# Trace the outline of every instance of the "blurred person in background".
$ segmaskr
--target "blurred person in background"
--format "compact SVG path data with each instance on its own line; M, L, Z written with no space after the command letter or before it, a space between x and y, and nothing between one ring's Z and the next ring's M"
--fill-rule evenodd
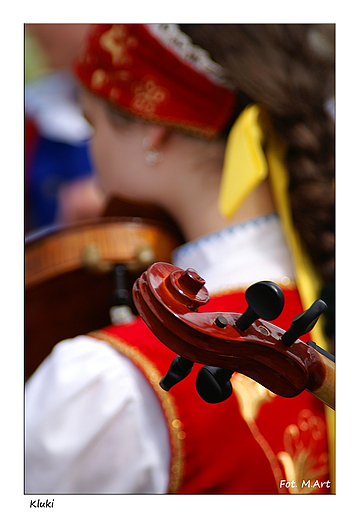
M89 24L25 24L25 229L27 234L57 224L67 224L85 218L97 216L102 210L104 201L102 193L96 182L88 150L88 142L92 131L90 125L84 120L78 102L76 86L70 66L79 49Z
M81 100L85 116L94 128L91 149L104 192L162 205L174 216L189 241L174 252L173 264L184 269L193 268L205 279L211 298L204 310L234 312L246 308L245 289L257 280L273 280L283 289L286 304L275 324L287 330L293 317L309 306L334 279L334 121L326 103L333 98L334 57L321 25L209 24L120 24L93 26L74 68L83 89ZM158 384L175 355L148 330L139 317L129 324L118 325L59 343L26 385L26 493L240 493L245 494L332 493L334 475L334 441L332 437L332 412L307 391L290 399L281 398L240 373L232 376L233 394L221 404L207 404L195 391L196 364L191 375L165 393ZM326 337L319 322L310 335L322 348L329 348L331 338Z

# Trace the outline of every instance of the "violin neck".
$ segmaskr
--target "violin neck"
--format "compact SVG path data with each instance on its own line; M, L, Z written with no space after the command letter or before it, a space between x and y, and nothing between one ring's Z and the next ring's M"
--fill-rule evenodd
M305 389L315 396L327 405L334 410L335 408L335 363L331 357L318 352L325 370L325 376L323 381L321 385L318 389L312 390L307 388Z

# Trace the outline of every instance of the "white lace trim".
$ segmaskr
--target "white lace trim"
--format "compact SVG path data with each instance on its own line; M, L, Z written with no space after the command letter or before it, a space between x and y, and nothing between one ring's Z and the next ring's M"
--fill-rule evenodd
M194 45L190 37L181 31L177 24L147 24L146 26L149 32L164 46L184 62L200 73L204 75L213 82L217 84L228 86L224 76L224 72L221 66L213 61L208 52L198 46Z
M260 280L271 280L277 283L285 285L295 280L295 272L291 257L277 213L272 213L243 221L204 236L183 245L174 251L172 257L174 265L183 269L194 268L206 282L206 287L211 294L236 287L246 287Z

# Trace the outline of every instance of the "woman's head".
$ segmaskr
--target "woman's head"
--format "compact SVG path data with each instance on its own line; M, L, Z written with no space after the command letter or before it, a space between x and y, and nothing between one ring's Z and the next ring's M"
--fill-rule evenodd
M94 29L87 48L76 67L77 75L87 88L141 123L141 133L150 121L176 130L170 135L199 135L207 139L225 137L238 114L248 103L257 103L269 114L272 127L287 149L287 164L290 177L290 196L294 221L316 265L325 279L331 278L333 271L333 230L334 226L333 197L334 152L333 123L324 106L332 93L329 79L333 77L332 58L323 44L317 45L319 28L311 25L278 25L196 24L179 26L191 39L180 35L177 27L161 28L153 24L149 26L135 25L99 26ZM140 140L137 132L137 155ZM177 165L173 163L173 171L178 172ZM189 56L192 64L186 64ZM185 57L178 58L177 52ZM136 165L139 158L135 155Z
M113 194L140 202L147 202L161 206L183 226L182 217L189 207L197 207L201 213L200 218L204 218L205 203L213 190L216 204L225 147L225 140L219 139L213 141L201 139L188 134L174 131L165 125L159 125L127 116L117 111L116 108L86 90L81 90L80 96L83 113L94 129L91 141L91 154L101 181L102 188L107 195ZM186 235L193 238L195 223L191 220L193 230L183 229Z

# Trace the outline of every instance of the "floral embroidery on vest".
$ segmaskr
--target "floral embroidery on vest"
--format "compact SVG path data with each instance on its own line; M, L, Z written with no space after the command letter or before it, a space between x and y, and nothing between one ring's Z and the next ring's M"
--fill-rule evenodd
M315 455L317 443L325 434L326 428L322 419L314 415L311 411L305 409L300 411L297 420L297 424L292 424L287 427L284 433L284 441L285 451L279 452L277 456L284 468L287 482L294 482L296 485L291 485L287 488L291 494L309 494L322 487L330 488L330 481L321 482L319 479L328 472L328 454L324 453L319 457Z
M269 462L275 478L277 486L279 492L286 493L286 489L280 489L279 484L283 478L283 475L277 458L267 441L261 433L257 425L256 420L261 406L266 402L270 402L275 398L275 394L253 380L239 373L235 373L231 380L234 392L238 402L241 414L248 426L254 438L260 446Z
M316 453L317 442L322 439L326 432L324 421L305 408L300 411L297 418L297 424L291 424L286 427L283 436L283 442L285 450L275 454L270 445L259 429L256 420L262 405L270 402L275 398L275 394L251 379L241 374L235 373L231 380L234 392L238 402L241 414L256 441L260 446L269 462L275 478L277 487L279 493L302 494L314 493L323 487L330 488L330 480L324 481L318 479L328 473L328 453L321 453L319 457Z

